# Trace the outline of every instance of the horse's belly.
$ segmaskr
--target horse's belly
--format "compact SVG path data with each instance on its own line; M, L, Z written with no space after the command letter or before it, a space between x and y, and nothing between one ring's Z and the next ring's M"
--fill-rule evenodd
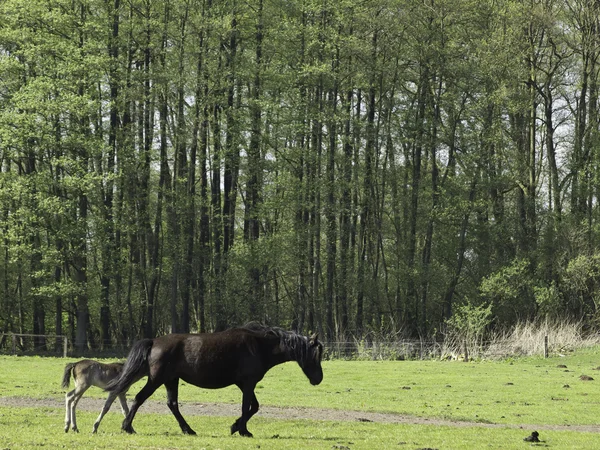
M217 389L226 387L236 383L236 382L228 377L219 376L210 374L205 374L201 375L194 375L182 376L181 379L186 382L195 386L208 389Z

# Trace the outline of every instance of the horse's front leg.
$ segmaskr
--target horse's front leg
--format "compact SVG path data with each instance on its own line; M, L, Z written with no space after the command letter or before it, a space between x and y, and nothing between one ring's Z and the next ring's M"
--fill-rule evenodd
M178 387L179 379L175 379L165 383L165 385L167 392L167 404L169 408L175 417L178 422L183 433L191 435L196 435L196 433L189 425L183 417L180 412L178 406Z
M254 390L255 385L243 388L238 385L243 392L242 409L242 416L236 420L236 421L231 427L231 434L238 432L242 436L249 437L253 437L252 433L249 432L247 428L247 422L259 409L259 403L255 395Z
M151 396L162 383L155 383L149 380L148 380L146 384L142 389L136 396L132 404L131 408L125 418L122 424L122 430L130 434L136 433L132 426L132 422L134 418L139 407L144 403L147 398Z
M109 410L112 404L117 396L117 393L113 392L111 392L108 397L104 405L100 414L93 425L93 428L92 433L96 433L100 423L102 420L104 416Z

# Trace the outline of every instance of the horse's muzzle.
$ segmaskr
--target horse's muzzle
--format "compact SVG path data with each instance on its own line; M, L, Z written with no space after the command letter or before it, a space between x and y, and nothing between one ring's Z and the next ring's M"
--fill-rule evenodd
M309 380L312 386L313 385L318 385L322 382L323 378L323 374L320 374L320 375L310 378Z

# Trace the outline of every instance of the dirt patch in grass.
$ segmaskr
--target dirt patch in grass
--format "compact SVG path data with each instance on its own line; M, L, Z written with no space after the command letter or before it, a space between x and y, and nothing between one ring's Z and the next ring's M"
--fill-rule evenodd
M297 407L287 407L261 406L256 416L271 419L297 420L302 419L332 421L346 421L424 425L461 427L504 428L517 428L527 430L578 431L585 432L600 433L600 425L560 425L500 424L450 420L385 413ZM241 412L241 405L220 403L194 403L180 402L180 409L183 415L200 415L226 417L238 417ZM64 403L53 399L39 399L23 397L0 397L0 407L31 407L64 408ZM165 402L149 400L140 407L140 412L164 414L171 414ZM78 409L88 411L100 411L104 403L103 399L82 398L78 404ZM118 410L118 401L110 408Z

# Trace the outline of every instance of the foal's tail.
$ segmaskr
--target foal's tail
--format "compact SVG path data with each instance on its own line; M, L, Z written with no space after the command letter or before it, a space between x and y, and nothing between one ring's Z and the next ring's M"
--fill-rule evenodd
M130 351L119 377L114 379L107 384L105 391L121 393L127 391L131 385L149 373L149 368L148 357L153 344L153 339L142 339L134 344Z
M67 363L65 367L63 375L62 384L62 388L67 388L69 387L72 371L76 363Z

